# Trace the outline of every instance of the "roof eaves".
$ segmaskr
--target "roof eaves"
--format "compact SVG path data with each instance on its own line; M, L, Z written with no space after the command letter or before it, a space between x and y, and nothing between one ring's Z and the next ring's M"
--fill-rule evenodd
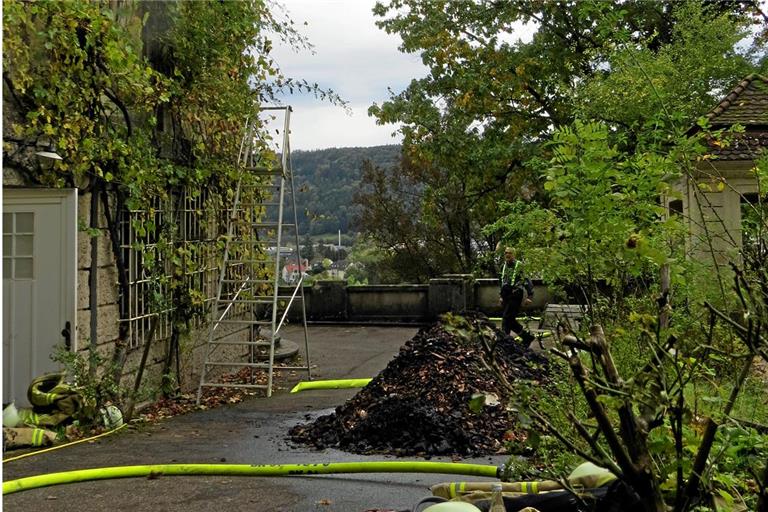
M716 119L729 109L738 99L747 88L756 80L760 80L764 82L768 85L768 78L756 73L752 73L741 80L719 103L706 114L703 117L710 121L711 126L720 128L730 126L735 124L731 122L725 123L718 123ZM701 127L695 124L687 131L687 135L690 136L700 131Z
M754 79L761 78L768 83L768 79L753 73L742 79L732 91L723 98L720 103L707 113L704 117L711 120L717 117L730 107L749 86Z

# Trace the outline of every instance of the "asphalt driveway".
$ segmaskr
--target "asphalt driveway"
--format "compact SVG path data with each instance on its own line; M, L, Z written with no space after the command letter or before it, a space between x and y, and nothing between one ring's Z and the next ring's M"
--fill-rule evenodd
M277 382L283 387L270 398L254 397L236 405L170 418L149 426L126 429L112 436L3 464L3 481L39 474L109 466L180 463L274 464L287 463L316 463L388 460L424 460L415 458L404 459L382 456L361 456L330 449L320 451L294 445L285 439L290 426L329 412L355 394L356 390L323 390L289 394L288 390L302 375ZM421 498L429 494L428 487L442 481L479 479L425 474L347 474L304 477L172 477L117 479L55 486L16 493L2 497L5 510L66 511L239 511L362 511L370 509L408 510ZM416 333L415 327L341 326L310 326L310 347L315 379L373 377L387 365L402 344ZM505 455L461 461L497 465L506 461ZM296 328L287 328L285 338L299 340L301 336ZM434 456L433 461L450 460Z

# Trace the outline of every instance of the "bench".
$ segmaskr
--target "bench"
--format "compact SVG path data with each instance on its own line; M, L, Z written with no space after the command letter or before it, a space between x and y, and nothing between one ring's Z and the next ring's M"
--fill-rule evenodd
M541 318L539 325L539 329L550 329L555 330L560 326L566 326L573 331L578 331L580 327L580 322L584 315L584 306L576 304L548 304Z

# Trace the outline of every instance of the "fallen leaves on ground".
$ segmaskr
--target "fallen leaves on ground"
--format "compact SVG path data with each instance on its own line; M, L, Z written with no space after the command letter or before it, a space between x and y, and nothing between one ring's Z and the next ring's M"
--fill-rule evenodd
M143 409L138 418L147 422L154 422L166 418L188 413L197 410L213 409L223 405L239 403L248 397L263 393L263 390L232 387L204 387L199 406L197 405L196 394L183 394L173 397L160 399ZM251 378L251 369L244 368L237 372L223 375L218 382L229 384L256 384L265 385L267 381L267 372L259 369L253 371L253 378ZM276 368L273 374L273 379L281 378L283 373Z

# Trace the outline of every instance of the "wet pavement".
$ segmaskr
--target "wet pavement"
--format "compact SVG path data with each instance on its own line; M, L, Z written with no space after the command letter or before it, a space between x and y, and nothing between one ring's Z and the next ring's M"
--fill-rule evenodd
M282 388L270 398L254 397L236 405L169 418L152 425L126 429L112 436L3 464L3 481L39 474L99 467L172 463L261 464L425 460L413 457L369 456L351 454L331 449L319 451L291 443L286 438L289 427L327 413L355 394L356 390L320 390L289 394L290 387L305 376L300 373L277 381ZM429 493L429 486L439 482L458 480L484 480L480 478L430 474L345 474L302 477L257 477L215 476L138 478L85 482L31 490L3 496L5 510L65 511L228 511L363 511L371 509L408 510ZM415 327L342 326L310 326L310 347L314 379L356 378L373 377L387 365L402 344L416 333ZM461 460L461 462L497 465L506 462L506 455ZM303 340L299 329L290 326L285 332L286 339ZM443 457L431 457L431 461L451 461Z

